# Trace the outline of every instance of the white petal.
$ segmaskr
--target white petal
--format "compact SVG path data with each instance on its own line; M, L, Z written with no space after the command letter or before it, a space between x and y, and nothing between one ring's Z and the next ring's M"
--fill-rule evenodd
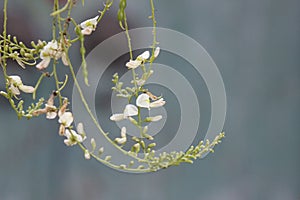
M48 43L45 47L45 49L49 49L56 50L58 49L58 42L55 40L53 40L49 42Z
M125 117L136 116L138 113L138 109L135 105L130 104L126 105L126 106L124 110L124 117L127 118Z
M140 107L147 108L149 109L150 107L150 102L149 97L150 99L149 95L148 95L144 93L142 94L141 94L137 97L136 101L136 105Z
M73 146L75 144L69 139L64 139L64 143L68 146Z
M150 102L150 107L156 108L154 107L160 107L164 105L165 105L166 102L165 102L163 98L162 98L158 100L151 103Z
M77 142L83 142L84 138L83 140L82 136L76 133L77 134L73 135L76 139Z
M122 138L126 137L126 127L122 127L121 132L121 136Z
M48 67L49 63L50 63L51 59L50 57L46 57L37 65L36 66L37 69L42 70Z
M12 85L9 87L13 95L20 95L20 92L18 88L13 85Z
M90 154L88 150L85 150L85 151L84 155L85 159L90 159L91 158Z
M31 86L24 85L20 85L19 88L20 90L26 93L33 93L35 90L35 88Z
M122 138L116 138L115 140L118 144L122 145L122 144L126 143L127 139L128 138L124 137Z
M160 52L160 47L156 47L155 51L154 52L154 57L157 58Z
M65 66L68 66L69 65L65 51L62 55L62 61Z
M156 115L158 116L151 117L147 117L146 120L150 122L154 122L158 121L162 119L162 115Z
M77 131L79 134L83 134L84 132L83 123L79 122L81 123L78 123L77 127Z
M77 144L77 142L82 142L83 140L83 139L80 135L75 132L77 131L71 130L71 131L68 129L66 129L65 134L65 136L68 138L64 140L65 144L69 146L71 146Z
M11 75L13 76L9 76L10 80L10 82L16 84L17 85L21 85L22 83L22 81L20 77L16 75Z
M130 61L126 63L126 67L128 67L130 69L134 69L138 67L140 64L141 66L141 61L137 60L130 60Z
M145 52L138 56L137 58L139 61L139 59L143 60L143 61L148 59L150 56L150 55L149 51L145 51Z
M95 27L97 25L97 21L99 17L100 16L96 16L96 17L83 21L80 25L81 28L84 29L88 27Z
M110 118L110 120L115 121L120 121L124 119L124 114L113 114Z
M94 28L87 27L82 30L81 31L82 34L85 35L90 35L92 33L93 29Z
M67 138L71 138L72 136L71 132L68 130L70 129L66 129L64 134Z
M72 124L73 120L73 116L71 112L65 112L65 113L61 115L58 121L58 122L62 124L66 127L68 127Z
M56 118L57 114L56 112L47 112L46 115L47 120L48 119L52 119Z

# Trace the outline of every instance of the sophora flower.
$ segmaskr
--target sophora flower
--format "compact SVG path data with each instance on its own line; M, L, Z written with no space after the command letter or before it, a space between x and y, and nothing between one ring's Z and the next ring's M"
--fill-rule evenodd
M99 17L100 16L96 16L96 17L89 19L85 21L80 24L81 30L82 28L81 33L84 35L89 35L93 32L91 31L95 31L96 29L96 28L98 21L97 21Z
M13 76L8 76L9 88L13 95L20 95L20 90L26 93L33 93L35 89L33 88L35 87L25 85L23 84L21 79L20 77L16 75L11 75Z
M122 127L121 132L121 138L115 138L115 141L120 145L121 145L125 144L127 140L126 133L126 127Z
M60 135L64 135L66 132L66 128L69 128L73 122L74 118L73 119L73 114L70 112L65 112L61 115L59 115L59 119L58 122L60 123L59 132Z
M144 93L143 93L139 95L136 100L136 105L143 108L146 108L150 110L150 108L154 108L163 106L166 103L163 98L161 98L153 102L150 102L150 96L148 94Z
M62 58L62 60L63 64L67 66L68 64L68 63L65 52L63 52L63 50L61 46L61 44L56 41L49 41L43 48L40 53L40 57L42 60L36 67L37 69L42 70L48 67L49 64L52 58L56 60Z
M134 60L130 60L130 61L126 63L126 67L128 67L130 69L134 69L136 68L146 61L150 56L150 55L149 51L146 51L140 55Z
M120 121L124 119L128 119L126 118L138 115L138 109L135 105L130 104L126 105L126 106L123 112L124 113L113 114L110 118L110 120L115 121Z
M64 139L64 143L68 146L72 146L78 143L80 143L84 141L84 138L79 134L75 131L73 130L66 129L65 134L64 134L66 137L66 139Z
M157 58L160 52L160 47L156 47L155 51L154 52L154 58Z

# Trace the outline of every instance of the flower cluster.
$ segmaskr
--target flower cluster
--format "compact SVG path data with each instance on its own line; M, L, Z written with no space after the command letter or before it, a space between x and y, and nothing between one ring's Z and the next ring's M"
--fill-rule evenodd
M65 136L66 138L64 141L64 143L68 146L72 146L82 142L86 139L86 135L84 131L83 124L81 123L80 122L77 126L77 133L76 131L72 129L72 124L74 120L73 115L71 112L66 112L62 110L60 110L58 114L59 116L58 122L60 123L59 133L61 136Z
M115 140L118 144L123 145L125 144L127 140L126 133L126 127L122 127L121 132L121 137L119 138L115 138Z
M40 70L43 70L47 68L52 58L56 60L60 59L61 58L64 65L68 66L68 62L67 57L62 45L64 44L62 42L58 43L58 42L54 40L47 43L48 44L44 46L40 53L40 57L42 60L38 65L37 63L36 68Z
M151 109L149 108L154 108L163 106L166 103L163 98L161 98L155 101L151 102L150 101L150 97L148 94L144 93L143 93L139 95L136 100L136 106L132 104L128 104L126 105L124 110L123 113L121 113L113 114L110 118L110 120L115 121L120 121L126 119L133 121L131 117L138 115L139 111L138 112L138 107L142 108L146 108L149 110ZM157 121L161 119L163 117L160 115L156 116L147 118L149 122L152 121Z
M96 16L96 17L89 19L85 21L80 24L80 26L81 30L82 28L81 33L84 35L89 35L93 32L91 31L95 31L96 29L96 28L98 21L99 16Z
M109 119L113 121L129 120L140 132L140 137L136 136L130 137L126 127L122 127L119 136L112 138L104 131L89 107L77 79L75 71L68 53L69 49L73 43L79 42L83 76L86 84L88 84L88 73L86 60L85 37L93 33L96 29L104 14L113 4L113 0L107 0L104 6L103 10L99 10L99 14L78 24L71 15L73 8L77 1L67 1L64 7L60 7L59 3L54 3L54 9L51 14L52 18L52 39L43 42L40 40L36 43L32 41L30 47L17 39L17 37L7 34L7 6L8 0L4 0L4 10L3 14L4 18L3 31L0 37L0 64L2 68L6 83L6 91L0 91L0 95L6 98L17 114L18 118L25 117L29 119L35 116L43 115L48 119L57 121L59 125L58 134L63 137L63 141L66 146L72 146L77 145L83 150L85 159L93 158L115 169L122 169L137 172L149 172L186 162L191 163L193 159L199 158L202 154L213 150L212 148L221 141L224 136L223 132L211 142L206 141L206 143L200 142L198 145L190 147L187 152L174 152L168 153L164 152L158 156L154 148L157 144L151 140L155 138L147 131L152 130L146 125L150 122L156 122L162 119L162 115L150 116L144 117L141 112L164 106L166 102L161 96L157 97L150 92L145 84L154 72L153 62L160 55L160 48L155 45L159 44L156 40L156 26L155 11L153 0L150 0L151 10L151 16L153 27L152 33L153 37L153 41L151 45L152 51L146 51L139 55L134 59L132 56L132 51L130 34L126 18L126 12L127 0L120 0L118 14L118 19L121 27L125 32L128 42L131 59L125 63L125 67L132 72L132 78L131 85L127 87L123 87L123 83L119 81L119 77L116 72L112 81L115 85L112 89L118 97L126 98L127 102L123 111L124 112L112 114ZM113 157L105 152L102 146L97 147L95 138L90 139L91 148L89 148L83 143L87 137L82 123L78 123L75 128L73 114L68 108L69 103L67 98L63 95L63 91L68 82L68 75L72 76L75 86L80 94L81 100L89 114L89 116L100 132L108 141L122 153L133 159L128 163L118 165L112 163ZM16 61L24 70L26 65L35 66L41 75L34 87L28 85L24 85L19 75L7 75L8 59ZM29 104L28 108L24 110L25 100L18 96L21 92L28 93L32 93L33 100L39 95L38 91L42 81L48 78L55 81L55 88L47 101L42 96L37 102ZM69 73L65 75L65 81L59 80L62 76L56 68L57 61L61 61L66 66L68 66ZM134 71L140 66L142 74L138 74ZM52 60L53 68L46 71ZM69 30L70 26L75 26L74 33ZM128 145L132 144L130 150L126 150ZM144 156L139 155L142 151ZM136 160L140 165L136 165ZM42 60L37 63L38 59Z
M9 88L12 94L15 95L20 95L20 90L26 93L33 93L35 89L33 88L35 87L25 85L23 84L21 78L19 76L15 75L10 75L12 76L8 76L8 78Z

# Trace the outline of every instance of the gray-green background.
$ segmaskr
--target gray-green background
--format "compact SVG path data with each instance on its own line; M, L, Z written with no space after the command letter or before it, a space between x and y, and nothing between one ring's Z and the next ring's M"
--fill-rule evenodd
M61 200L65 199L80 200L120 200L179 200L183 199L208 200L300 200L300 168L299 143L300 117L300 0L189 0L185 1L171 0L165 1L155 0L158 25L185 33L203 45L217 64L223 77L227 93L228 107L227 116L224 129L227 135L223 143L216 148L216 153L196 162L192 165L185 164L151 174L136 175L117 172L94 161L85 161L79 148L68 148L63 143L63 139L57 135L57 121L51 121L41 118L30 120L17 120L15 114L4 99L0 97L0 200ZM9 32L27 41L40 39L47 40L51 37L49 13L51 8L51 1L18 0L9 2ZM139 27L152 25L147 17L150 13L148 1L128 0L130 26ZM104 39L120 31L114 17L116 5L104 19L106 24L89 37L87 50L90 50ZM87 1L85 6L82 10L79 1L74 16L78 21L95 15L102 1ZM36 81L39 75L34 69L28 69L23 81L28 83ZM25 72L12 64L9 73L18 73ZM53 88L51 84L42 85L46 89L38 94L47 96L47 89ZM3 78L1 74L1 81L0 90L3 90ZM67 71L62 65L62 73ZM75 61L78 53L74 52Z

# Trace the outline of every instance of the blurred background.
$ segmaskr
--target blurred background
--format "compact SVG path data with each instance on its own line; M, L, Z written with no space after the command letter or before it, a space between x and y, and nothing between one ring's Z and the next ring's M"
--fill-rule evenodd
M57 135L57 120L49 121L41 117L29 121L24 119L19 120L4 98L0 97L0 200L60 200L64 199L81 200L85 199L94 200L148 200L152 199L161 200L201 199L210 200L300 200L300 158L299 154L300 126L300 0L195 0L181 1L177 0L155 1L158 26L172 29L182 32L198 41L208 52L217 64L225 84L228 104L225 126L226 137L222 144L216 147L216 153L210 155L201 160L197 160L193 165L184 164L154 173L137 175L118 172L100 164L93 160L85 161L79 147L70 148L63 145L63 138ZM9 2L9 19L8 32L26 42L39 39L50 40L51 32L49 14L52 6L51 1L16 0ZM91 50L100 42L120 31L116 18L117 4L115 4L95 33L87 38L87 52ZM128 0L128 16L131 28L151 26L151 21L147 18L150 13L149 1ZM95 16L103 1L87 1L82 9L79 0L73 16L78 21ZM19 74L24 73L23 83L34 83L40 74L34 69L23 70L11 63L9 73ZM43 83L44 91L39 91L39 96L47 96L54 83ZM0 75L0 90L4 89L3 75ZM79 54L75 51L72 52L75 62ZM68 71L62 65L61 73ZM68 86L71 95L72 82ZM1 11L4 5L0 5Z

